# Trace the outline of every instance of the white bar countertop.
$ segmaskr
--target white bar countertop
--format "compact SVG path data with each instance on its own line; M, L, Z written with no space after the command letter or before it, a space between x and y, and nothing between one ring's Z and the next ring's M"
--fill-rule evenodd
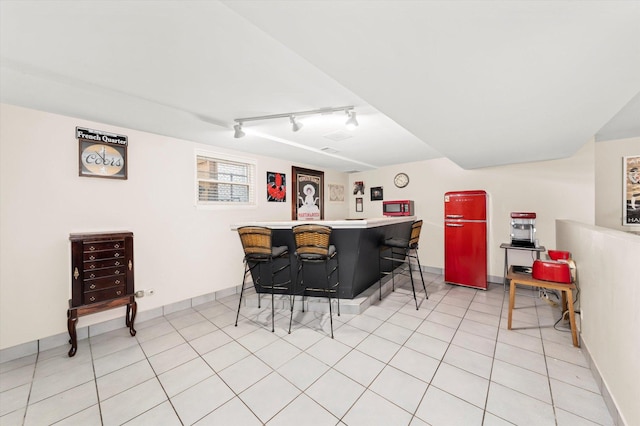
M335 229L362 229L371 228L410 221L412 222L416 220L416 216L401 216L399 217L384 217L361 219L324 220L316 221L298 221L294 220L288 221L262 221L235 223L231 225L231 230L236 231L239 227L246 226L260 226L275 229L290 229L294 226L304 224L319 224L329 226Z

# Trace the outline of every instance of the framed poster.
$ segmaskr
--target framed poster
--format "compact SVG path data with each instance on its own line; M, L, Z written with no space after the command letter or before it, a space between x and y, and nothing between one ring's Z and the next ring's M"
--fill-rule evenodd
M371 195L371 199L372 201L383 200L383 187L373 187L370 189Z
M356 205L356 212L363 212L363 199L362 197L358 197L355 199Z
M354 182L353 193L355 195L364 195L364 187L365 189L364 182L362 181L356 181Z
M286 175L283 173L267 172L267 202L286 202Z
M117 179L127 179L127 136L113 134L85 128L76 127L76 134L79 144L79 176L108 178Z
M329 192L329 201L332 202L344 202L344 185L334 184L328 184Z
M628 226L640 226L640 155L636 156L629 156L623 157L623 225Z
M292 181L293 185L292 208L292 220L324 220L324 172L296 167L292 165Z

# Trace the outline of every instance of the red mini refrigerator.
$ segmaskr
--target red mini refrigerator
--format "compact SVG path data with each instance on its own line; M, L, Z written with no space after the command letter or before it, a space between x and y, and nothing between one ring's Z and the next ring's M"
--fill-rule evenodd
M444 211L445 221L444 236L445 244L444 279L447 283L483 289L487 290L487 195L485 191L478 190L474 191L468 191L446 192L444 198Z

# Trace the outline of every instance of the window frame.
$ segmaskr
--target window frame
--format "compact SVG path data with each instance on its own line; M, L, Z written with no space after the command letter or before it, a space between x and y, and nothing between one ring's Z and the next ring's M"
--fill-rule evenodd
M241 157L217 151L212 151L196 149L194 155L194 201L196 208L209 209L232 209L257 208L257 194L256 179L258 166L256 160L244 157ZM200 199L200 182L210 180L200 178L198 174L198 157L203 157L209 160L216 161L223 163L232 163L244 165L250 167L247 186L248 188L248 202L218 201L204 201ZM246 185L239 182L238 185ZM223 182L228 184L231 182Z

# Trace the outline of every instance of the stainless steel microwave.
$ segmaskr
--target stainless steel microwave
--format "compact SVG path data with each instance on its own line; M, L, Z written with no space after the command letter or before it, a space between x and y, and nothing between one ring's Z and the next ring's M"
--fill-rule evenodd
M393 201L383 201L383 216L413 216L415 212L414 211L414 200L395 200Z

